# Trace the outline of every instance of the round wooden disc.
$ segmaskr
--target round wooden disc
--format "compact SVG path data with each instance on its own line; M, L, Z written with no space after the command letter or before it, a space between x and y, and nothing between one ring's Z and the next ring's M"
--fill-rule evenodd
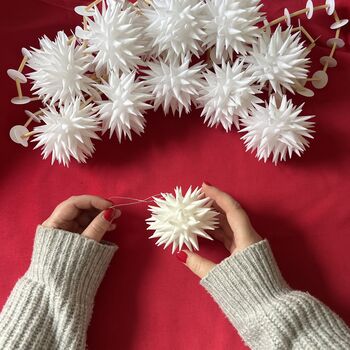
M306 7L308 10L306 14L306 16L309 20L310 19L313 17L314 9L313 1L312 0L308 0L306 6Z
M328 15L333 15L333 14L335 10L335 0L326 0L327 10L326 10Z
M22 138L21 136L29 132L29 130L25 127L22 125L14 125L10 130L10 131L9 135L12 141L18 144L20 144L26 147L28 146L28 142L27 138Z
M22 73L17 70L13 69L8 69L7 72L8 76L12 79L16 81L17 80L21 81L19 82L21 83L25 83L27 82L27 78Z
M86 6L76 6L74 9L75 12L79 15L87 17L92 16L94 13L94 11L90 9L91 10L86 10Z
M324 56L320 58L320 63L324 66L325 66L327 62L328 63L328 67L332 68L337 66L337 60L332 57L328 56Z
M30 58L32 55L28 49L24 48L22 48L21 51L23 56L28 57L26 58Z
M318 70L320 71L316 71L313 75L312 78L316 80L312 80L312 85L317 89L323 89L328 83L328 77L327 73L322 70Z
M286 21L287 26L290 26L291 24L291 19L290 14L288 8L285 8L284 11L284 15L286 18L285 22Z
M349 20L347 19L343 19L333 23L330 27L331 29L336 30L348 24Z
M75 31L75 35L80 39L84 40L88 39L87 32L80 27L81 26L76 26Z
M36 115L30 111L28 110L26 110L24 111L27 116L33 120L38 123L41 123L41 119Z
M18 105L20 105L27 104L31 102L31 98L26 96L22 96L21 98L17 96L18 97L15 97L11 99L11 103Z
M344 40L343 40L339 38L330 38L327 42L327 46L331 48L332 48L335 43L336 45L337 48L341 48L345 46L345 44Z
M312 97L314 96L314 92L311 89L305 88L301 89L295 91L300 95L307 97Z

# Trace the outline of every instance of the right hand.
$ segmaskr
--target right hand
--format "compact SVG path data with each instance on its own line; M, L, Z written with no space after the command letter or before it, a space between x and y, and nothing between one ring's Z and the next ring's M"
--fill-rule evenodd
M231 255L243 250L253 244L262 240L261 236L256 232L251 223L248 216L245 211L236 200L226 193L213 186L204 183L202 186L203 193L208 197L212 199L214 208L219 212L219 229L216 230L209 234L214 238L222 242ZM192 272L201 278L207 275L210 270L215 266L215 263L209 260L204 258L197 254L188 250L184 250L183 252L178 253L178 256ZM187 257L183 255L184 253Z
M113 222L116 219L121 215L121 211L113 208L113 203L101 197L89 195L82 195L78 196L72 196L58 205L54 210L48 219L43 222L42 226L61 229L72 232L81 234L86 237L95 240L99 242L107 231L115 230L116 226Z

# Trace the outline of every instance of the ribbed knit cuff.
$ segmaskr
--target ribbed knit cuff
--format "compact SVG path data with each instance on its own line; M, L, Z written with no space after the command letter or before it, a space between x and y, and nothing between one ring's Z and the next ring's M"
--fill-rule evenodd
M260 311L263 305L270 303L275 299L291 290L281 275L268 242L264 240L250 246L244 250L233 255L224 260L213 268L200 282L203 287L210 293L237 329L246 327L248 320Z
M103 241L100 243L78 234L59 229L47 228L42 226L38 226L35 239L33 253L30 266L25 276L38 283L43 284L54 292L74 297L81 301L85 298L93 299L114 254L117 249L116 245Z

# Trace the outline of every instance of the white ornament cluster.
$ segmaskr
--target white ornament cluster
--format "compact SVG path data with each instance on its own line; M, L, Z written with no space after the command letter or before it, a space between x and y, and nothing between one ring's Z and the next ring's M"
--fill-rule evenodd
M160 198L154 197L155 205L150 206L149 209L152 214L146 221L149 225L147 229L155 231L149 238L157 238L156 246L164 245L164 250L172 244L172 253L183 248L184 244L190 250L199 250L198 237L201 237L212 240L213 239L206 231L215 230L218 226L218 213L212 207L212 201L202 193L201 189L197 187L192 191L191 186L184 195L180 186L175 189L175 195L170 193L162 193Z
M310 63L309 53L316 41L307 46L300 35L306 31L299 23L297 28L291 26L292 19L287 8L283 18L287 23L286 30L279 24L275 27L266 21L260 0L139 0L135 5L125 0L97 0L90 6L78 6L75 11L83 17L83 25L77 27L71 37L59 31L54 41L45 36L39 40L39 48L23 49L24 61L30 71L25 75L11 68L8 73L17 83L19 95L11 100L16 104L25 104L36 99L42 100L43 108L36 113L25 111L30 119L43 123L29 132L27 125L14 127L10 134L14 141L27 146L26 138L34 135L32 141L37 143L35 148L42 148L43 157L67 166L72 158L84 163L94 152L94 141L99 139L98 133L108 133L110 138L115 134L119 142L126 138L132 140L133 133L140 135L145 131L147 110L161 108L165 114L189 114L194 107L202 109L201 116L209 127L222 126L227 133L236 128L241 134L247 150L256 151L257 158L266 161L270 159L275 163L303 153L313 132L312 116L302 116L302 106L294 106L290 96L297 93L304 96L313 96L313 91L305 86L309 79L315 88L323 88L328 82L327 68L337 66L333 54L321 58L321 62L326 68L308 79ZM349 21L337 19L331 28L338 31L336 37L329 40L329 46L339 48L345 43L339 38L339 29ZM30 79L34 98L22 96L19 86ZM330 16L335 11L334 0L327 0L323 7ZM310 19L314 11L313 2L309 0L303 13Z

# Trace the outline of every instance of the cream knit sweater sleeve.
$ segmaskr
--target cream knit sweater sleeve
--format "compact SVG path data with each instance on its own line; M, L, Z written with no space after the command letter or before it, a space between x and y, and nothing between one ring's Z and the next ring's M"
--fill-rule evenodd
M39 225L36 234L33 253L30 267L23 277L17 282L0 315L0 350L17 350L26 349L44 350L48 349L67 350L86 349L86 333L92 312L94 297L109 264L117 248L116 246L105 242L100 243L86 238L80 235L62 230L45 228Z
M342 320L326 306L309 294L293 290L289 287L282 277L274 258L268 242L264 240L251 246L244 250L226 259L211 270L207 276L202 279L201 283L216 301L245 342L252 349L266 350L283 349L317 350L321 349L328 350L350 350L350 330Z

